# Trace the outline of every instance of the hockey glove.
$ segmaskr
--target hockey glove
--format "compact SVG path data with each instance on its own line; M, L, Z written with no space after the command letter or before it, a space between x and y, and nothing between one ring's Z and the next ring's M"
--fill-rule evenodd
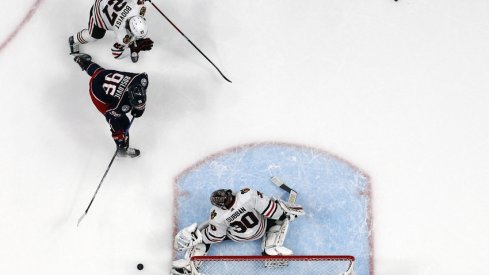
M141 51L148 51L152 49L154 42L149 38L142 38L144 39L139 39L135 41L129 45L131 52L135 52L138 53Z
M75 56L74 60L77 64L78 63L82 70L86 70L86 69L91 63L91 56L87 54L80 54L76 56Z
M197 225L196 223L193 224L183 229L175 236L174 245L174 249L179 251L183 251L193 247L198 244L202 243L202 235L200 231L198 230Z
M145 110L145 109L140 110L135 108L132 108L131 113L132 116L137 118L138 117L142 116Z
M278 202L284 212L284 213L289 220L289 221L293 221L296 217L301 216L305 214L305 212L302 206L297 204L291 205L281 200L278 200Z
M113 138L118 148L127 149L129 146L129 136L125 134L125 132L121 130L120 131L114 132L112 135Z

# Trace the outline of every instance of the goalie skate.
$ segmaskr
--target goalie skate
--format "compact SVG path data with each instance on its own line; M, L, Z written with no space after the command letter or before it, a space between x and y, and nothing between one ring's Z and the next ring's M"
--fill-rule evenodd
M140 150L133 148L126 148L128 149L119 148L117 154L117 156L122 157L129 157L133 158L141 156L140 155Z

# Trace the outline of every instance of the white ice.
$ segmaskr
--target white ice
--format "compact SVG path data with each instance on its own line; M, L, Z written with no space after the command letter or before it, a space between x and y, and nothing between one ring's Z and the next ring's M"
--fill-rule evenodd
M92 105L87 92L88 79L68 54L67 37L86 26L91 1L43 0L29 22L0 53L0 96L3 116L0 137L0 275L167 274L171 261L173 186L176 175L209 155L244 143L268 141L290 142L320 148L349 161L370 175L372 187L375 274L488 274L489 186L489 2L481 0L464 1L448 0L390 0L228 1L204 0L154 1L221 69L234 83L228 84L152 6L148 6L149 33L156 43L151 53L143 53L139 63L112 60L110 52L112 36L83 48L104 67L129 71L145 71L151 76L147 112L133 124L131 143L142 150L143 156L136 160L116 160L87 216L79 228L75 223L85 209L115 149L105 121ZM2 1L0 43L4 41L25 16L35 0ZM141 272L135 268L140 261L147 267Z

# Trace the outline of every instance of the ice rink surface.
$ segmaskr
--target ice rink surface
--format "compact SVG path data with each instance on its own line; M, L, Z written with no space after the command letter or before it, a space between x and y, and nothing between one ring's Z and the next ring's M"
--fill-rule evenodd
M370 274L371 266L371 227L370 194L369 178L350 164L336 157L316 149L287 144L276 144L262 143L231 148L205 160L178 176L176 192L178 196L176 202L177 229L181 229L193 223L203 224L211 217L209 195L216 189L229 188L236 191L248 188L258 190L267 196L288 201L288 193L273 184L269 178L276 177L298 192L297 203L304 207L306 214L292 222L284 245L298 255L351 255L355 257L356 275ZM261 253L261 241L238 243L227 241L212 246L209 251L209 255L256 255ZM277 269L275 272L286 274L295 274L287 269ZM255 270L247 270L248 273L240 269L241 274L255 274ZM243 221L250 218L245 214L235 220ZM311 274L305 270L301 274ZM221 274L236 274L223 272ZM233 268L233 264L228 264Z
M0 156L0 275L168 274L173 254L171 247L174 227L174 193L177 177L203 160L219 152L245 144L273 142L302 145L327 152L362 170L370 178L372 203L373 269L375 274L429 275L448 274L485 274L489 226L488 211L489 115L489 2L481 0L468 1L440 0L307 1L277 0L265 1L157 1L153 2L234 82L228 84L150 4L147 13L151 38L156 42L153 51L142 54L139 63L113 60L110 53L113 36L81 48L103 67L134 72L148 72L150 80L146 113L131 128L131 144L142 151L142 158L116 160L87 216L79 228L75 223L87 206L113 153L114 147L105 121L92 104L88 95L88 77L68 56L67 37L86 26L92 1L22 0L5 2L0 12L0 78L4 117L0 140L3 147ZM135 269L139 261L145 265L143 272Z

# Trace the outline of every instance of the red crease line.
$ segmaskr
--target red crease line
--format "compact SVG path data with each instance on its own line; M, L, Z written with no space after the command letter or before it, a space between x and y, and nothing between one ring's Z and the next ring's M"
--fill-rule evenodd
M0 45L0 52L12 41L23 28L30 20L33 16L41 4L44 0L36 0L34 4L31 7L26 15L20 23L8 36Z

